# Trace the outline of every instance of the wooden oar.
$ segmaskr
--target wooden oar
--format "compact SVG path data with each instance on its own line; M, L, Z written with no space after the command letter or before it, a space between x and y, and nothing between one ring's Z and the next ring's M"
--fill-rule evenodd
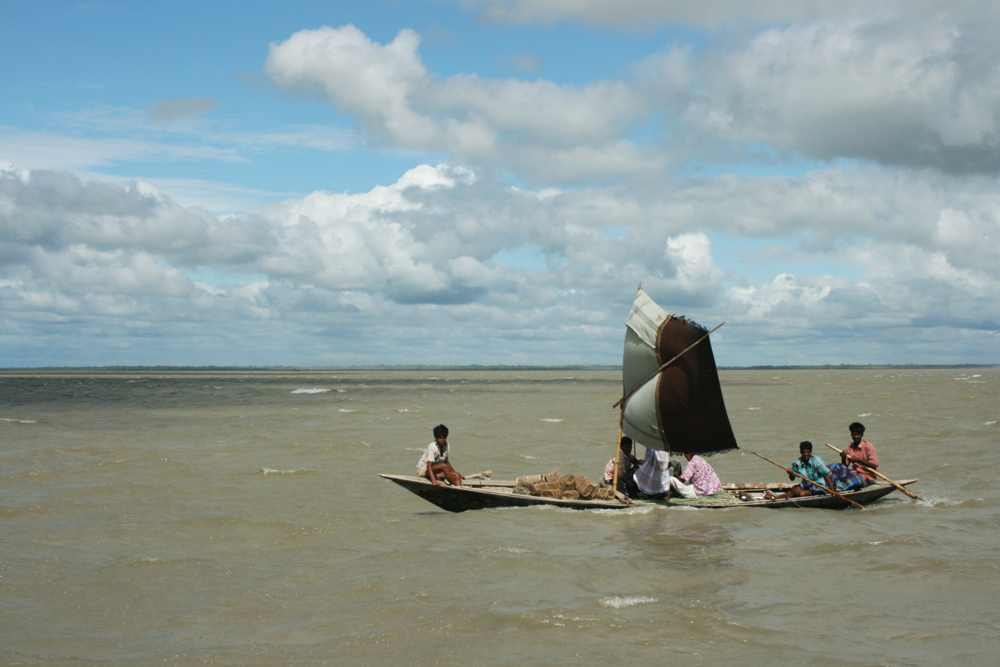
M871 468L868 468L872 473L889 483L912 498L919 500L921 499L914 493L877 471ZM825 445L838 453L843 454L843 451L829 443Z
M614 458L613 482L612 486L613 492L617 493L617 487L619 468L619 462L621 450L622 428L622 419L620 416L618 431L616 448ZM621 411L623 417L624 410Z
M783 469L791 475L795 475L809 482L826 491L835 497L847 502L859 509L863 509L863 506L856 502L843 496L835 490L826 487L800 474L789 468L787 468L755 452L748 450L751 453Z
M689 351L707 338L712 333L726 323L722 322L695 342L669 361L664 364L636 385L637 386L611 406L616 408L626 400L648 381L680 358Z

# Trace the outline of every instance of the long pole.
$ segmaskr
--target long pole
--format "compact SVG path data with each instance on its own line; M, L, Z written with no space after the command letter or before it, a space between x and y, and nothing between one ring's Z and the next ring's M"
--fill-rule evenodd
M853 500L846 498L836 491L826 487L808 478L765 457L752 451L748 450L751 453L783 469L791 475L795 475L823 489L835 497L847 502L859 509L863 509L863 506Z
M921 499L917 495L891 479L877 471L869 467L868 470L875 474L875 475L889 483L912 498L919 500ZM843 451L829 443L825 445L838 453L843 454Z
M613 490L617 495L617 484L619 471L619 467L621 448L623 415L624 410L622 408L618 430L617 441L614 460L613 481Z
M612 407L617 407L626 400L648 381L676 361L693 348L707 338L712 333L726 323L724 321L710 331L705 334L697 341L688 347L669 361L664 364L655 371L640 382L636 386L615 403Z

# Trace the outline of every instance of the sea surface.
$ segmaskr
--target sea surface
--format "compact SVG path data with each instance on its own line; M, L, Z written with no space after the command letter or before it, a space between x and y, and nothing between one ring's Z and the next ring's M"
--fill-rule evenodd
M622 378L612 371L231 372L70 373L0 372L0 665L772 665L1000 665L1000 370L733 370L720 372L727 408L742 451L710 458L722 481L784 481L784 472L747 452L751 449L788 466L806 438L828 463L838 458L824 443L846 446L850 421L863 421L890 478L917 478L918 502L897 492L865 510L648 508L612 512L525 508L446 513L376 474L411 474L437 423L450 427L454 466L466 475L489 469L498 480L555 470L598 478L614 450Z

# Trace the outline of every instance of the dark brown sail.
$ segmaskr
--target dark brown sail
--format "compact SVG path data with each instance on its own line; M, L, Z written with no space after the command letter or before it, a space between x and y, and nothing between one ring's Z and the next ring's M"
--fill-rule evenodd
M725 406L710 340L706 338L659 374L656 390L657 411L660 429L671 451L683 452L708 453L736 449L737 445ZM666 361L672 359L707 333L706 328L682 318L672 317L662 324L658 333L657 350L658 357Z

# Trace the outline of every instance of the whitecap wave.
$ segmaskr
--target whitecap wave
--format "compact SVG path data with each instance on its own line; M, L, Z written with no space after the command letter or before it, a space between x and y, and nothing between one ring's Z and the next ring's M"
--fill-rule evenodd
M333 390L329 388L300 388L290 392L293 394L318 394L327 393Z
M532 553L532 551L528 549L519 547L501 547L497 550L504 552L518 554L525 554Z
M758 411L762 409L761 407L748 407L747 410L750 411Z
M0 422L16 423L21 424L33 424L38 422L34 420L26 420L6 418L0 418Z
M602 598L598 601L600 605L607 608L620 609L641 604L657 603L659 599L646 596L616 596L614 597Z
M402 408L397 410L398 413L420 413L420 410L414 410Z
M998 422L995 420L991 420L993 421L988 421L984 423L984 426L989 426L994 425Z
M307 469L273 469L262 467L261 470L261 474L265 475L274 474L291 474L303 472L307 472Z
M338 410L338 412L345 413L352 413L357 411L353 409L344 409L342 408Z
M934 497L922 496L920 500L915 501L916 504L927 507L945 506L946 507L957 507L968 503L973 506L978 506L985 501L981 498L969 498L958 500L954 500L947 498L938 496Z
M662 506L651 503L647 504L635 504L623 509L614 509L596 508L588 511L595 514L606 514L610 516L633 515L639 516L648 514L655 511ZM575 512L580 510L570 510Z
M560 423L565 421L564 419L550 418L542 418L544 419L540 419L540 421L550 423Z

